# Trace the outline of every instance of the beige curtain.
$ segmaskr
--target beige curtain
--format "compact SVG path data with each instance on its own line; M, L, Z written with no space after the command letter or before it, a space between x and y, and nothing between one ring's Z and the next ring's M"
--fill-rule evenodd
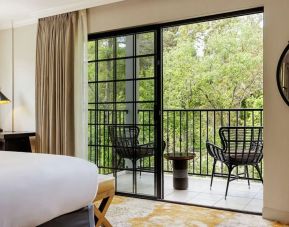
M37 38L36 63L36 121L37 143L37 151L43 153L67 155L75 156L75 130L74 97L75 55L77 47L76 43L78 35L79 17L79 12L73 12L41 19L39 20Z

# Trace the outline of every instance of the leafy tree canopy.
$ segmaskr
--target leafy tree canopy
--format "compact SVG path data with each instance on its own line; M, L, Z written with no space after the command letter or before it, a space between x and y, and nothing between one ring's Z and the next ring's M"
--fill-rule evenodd
M163 31L164 45L163 51L164 57L164 105L165 109L222 108L263 108L263 102L263 30L262 26L263 20L262 14L251 15L219 20L168 28Z

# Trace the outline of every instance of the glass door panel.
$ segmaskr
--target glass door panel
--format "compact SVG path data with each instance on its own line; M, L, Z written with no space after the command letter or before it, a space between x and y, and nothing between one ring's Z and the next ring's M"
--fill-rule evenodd
M89 128L90 159L96 162L101 173L114 175L116 179L116 190L117 192L156 197L156 167L155 163L156 155L156 137L155 110L157 98L155 94L156 78L156 62L157 56L156 49L156 31L145 31L147 32L135 33L122 36L115 36L93 40L89 42L89 105L91 108L89 112L90 121Z

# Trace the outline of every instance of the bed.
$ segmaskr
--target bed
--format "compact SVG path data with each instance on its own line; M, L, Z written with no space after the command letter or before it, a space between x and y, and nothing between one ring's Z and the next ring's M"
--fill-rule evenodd
M0 227L12 227L55 226L70 226L72 227L93 226L93 209L91 205L97 191L98 182L97 167L93 164L81 159L72 157L53 155L16 152L0 151ZM73 225L61 225L66 222L70 224L71 220L75 220Z

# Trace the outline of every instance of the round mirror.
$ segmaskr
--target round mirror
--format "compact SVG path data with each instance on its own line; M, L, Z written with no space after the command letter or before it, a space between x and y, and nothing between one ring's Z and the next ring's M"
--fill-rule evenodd
M277 83L279 91L286 104L289 105L289 43L286 48L284 50L279 60L277 68Z

